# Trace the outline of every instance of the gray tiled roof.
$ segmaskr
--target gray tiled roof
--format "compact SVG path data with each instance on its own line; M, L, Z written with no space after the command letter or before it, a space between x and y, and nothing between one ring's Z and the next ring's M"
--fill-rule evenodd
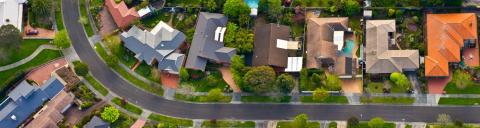
M83 128L108 128L110 127L108 123L104 121L97 116L95 116L86 124L85 124Z
M197 23L192 43L188 56L185 67L192 69L205 70L205 67L208 60L223 63L230 63L230 59L237 51L233 48L224 47L224 42L214 41L215 31L217 27L226 27L227 21L228 19L223 14L200 12Z
M162 61L171 54L173 54L176 49L180 47L183 42L185 41L186 37L183 33L177 30L172 28L161 21L149 32L145 30L142 30L135 26L134 26L127 32L123 32L120 36L123 42L125 47L136 54L135 56L138 60L143 61L150 65L152 64L153 60L157 60L160 64L158 66L160 70L171 70L169 69L164 69L160 67L177 67L176 63L162 63ZM178 62L183 62L183 58L179 58L180 60L175 60ZM178 68L174 68L174 72L178 72ZM175 64L173 65L164 65L166 64ZM181 63L178 65L181 66Z

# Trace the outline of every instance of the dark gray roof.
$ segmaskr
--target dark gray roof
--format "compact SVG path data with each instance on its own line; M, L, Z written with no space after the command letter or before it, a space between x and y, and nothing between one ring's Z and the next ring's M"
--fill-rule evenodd
M174 67L178 65L159 65L162 64L169 64L167 63L162 63L162 61L176 50L185 41L186 37L183 33L177 30L172 28L163 22L161 21L149 32L145 30L142 30L135 26L134 26L127 32L123 32L120 36L123 42L125 47L136 54L135 57L141 61L145 61L147 64L151 65L154 59L159 62L158 67ZM183 62L183 60L175 60L179 62ZM166 70L168 69L158 68L161 70ZM178 73L178 70L173 71Z
M96 116L95 116L86 124L85 124L83 128L110 128L109 124L98 117Z
M227 21L227 17L222 14L202 12L200 12L197 23L191 47L188 56L185 67L192 69L204 70L207 62L209 60L222 63L229 63L232 56L236 54L236 50L233 48L224 47L224 42L215 41L214 39L216 27L226 27Z
M17 127L29 117L33 113L42 106L45 101L52 98L58 94L64 87L62 83L55 77L51 77L42 87L33 86L26 82L27 81L22 81L17 87L8 94L8 98L0 104L0 128L10 128ZM12 118L14 115L15 119Z
M184 54L172 53L163 60L164 61L159 62L158 68L165 70L172 74L178 74L178 72L180 69L184 60L185 56Z

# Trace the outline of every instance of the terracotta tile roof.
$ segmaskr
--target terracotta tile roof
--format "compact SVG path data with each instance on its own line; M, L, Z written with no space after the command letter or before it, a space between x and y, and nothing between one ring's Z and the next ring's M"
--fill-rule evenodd
M475 13L454 13L450 14L427 14L427 44L428 52L425 58L425 76L449 76L448 65L449 62L458 62L461 60L460 51L464 44L464 39L472 39L477 40L477 19Z
M115 22L118 27L123 28L127 27L131 22L137 19L139 19L140 16L139 15L135 9L136 8L130 8L129 10L124 1L122 1L118 4L116 4L114 0L106 0L105 3Z

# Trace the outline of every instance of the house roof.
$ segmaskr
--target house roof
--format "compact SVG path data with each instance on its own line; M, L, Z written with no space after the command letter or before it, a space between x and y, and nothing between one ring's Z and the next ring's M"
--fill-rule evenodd
M307 24L307 47L306 45L307 51L306 55L307 57L307 65L306 63L307 68L316 68L320 67L320 61L317 59L327 59L332 61L333 64L336 59L337 55L338 45L334 44L334 31L346 30L345 29L348 23L348 17L333 17L331 18L312 18L308 19Z
M22 81L16 88L9 92L8 97L0 106L0 127L4 128L17 127L24 121L33 113L40 107L42 106L45 101L52 98L58 94L63 88L63 84L56 78L58 77L52 77L46 84L41 87L35 86L30 85L26 80Z
M120 34L120 36L123 42L125 47L136 54L135 56L138 60L143 61L150 65L153 64L154 60L159 61L158 66L160 70L168 70L173 72L171 73L177 74L184 60L183 54L175 53L173 57L168 57L173 54L176 49L178 49L185 40L186 36L181 32L177 30L172 28L165 23L161 21L150 31L142 30L135 26L132 27L128 32L124 32ZM161 61L169 61L168 63Z
M8 24L11 24L17 28L21 31L22 31L22 25L23 18L22 20L23 12L23 2L24 4L26 0L0 0L0 26Z
M105 4L107 7L115 22L118 27L123 28L127 27L131 22L137 19L139 19L140 16L139 15L135 9L136 8L130 8L129 10L124 1L121 1L121 2L117 4L115 1L116 0L105 0Z
M26 75L26 79L32 80L33 81L37 84L39 85L43 85L46 81L50 79L52 75L52 73L59 69L67 66L68 64L67 60L65 58L61 58L42 65L32 70Z
M191 47L190 48L188 56L185 67L192 69L204 70L208 60L211 60L216 62L225 63L230 63L231 56L235 55L236 51L234 48L224 47L224 43L214 40L215 30L219 27L226 27L227 21L227 17L222 14L214 13L200 12L196 26Z
M84 128L109 128L109 123L106 122L99 118L100 117L95 116L86 124L85 124Z
M419 66L419 54L418 50L389 50L388 46L390 41L388 33L396 33L395 20L368 20L366 24L366 73L382 73L403 72L404 69L417 69Z
M73 101L74 100L74 96L64 91L60 91L57 96L56 96L51 100L35 115L33 120L26 125L26 128L50 128L57 127L57 123L61 122L62 121L64 117L62 113Z
M449 14L427 14L427 45L428 50L427 55L425 61L425 76L449 76L448 66L448 62L458 62L461 60L460 51L464 44L464 40L469 39L477 40L477 19L475 13L453 13Z
M290 37L290 27L283 25L279 25L272 23L264 24L256 27L255 32L253 56L253 66L258 66L269 65L279 67L287 67L288 57L288 53L287 49L277 48L277 39L288 40Z

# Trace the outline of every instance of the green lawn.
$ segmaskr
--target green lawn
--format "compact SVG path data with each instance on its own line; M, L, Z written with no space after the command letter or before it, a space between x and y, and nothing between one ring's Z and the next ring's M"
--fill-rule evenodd
M451 82L450 83L449 82L445 88L444 87L444 92L445 90L447 94L480 94L480 85L474 83L470 85L463 89L461 89L457 88L455 84Z
M111 101L117 105L125 109L130 112L134 113L138 115L142 115L140 114L144 111L142 109L128 102L124 105L122 105L122 100L120 98L116 97L111 100Z
M383 128L395 128L395 124L393 123L385 123L383 126ZM359 128L371 128L368 126L368 122L361 122L358 127Z
M367 98L369 97L361 96L360 99L361 103L376 103L393 104L413 104L415 101L415 99L410 97L373 97Z
M81 17L87 18L88 21L88 15L86 10L85 3L86 0L82 0L78 1L81 3L79 5ZM94 32L90 23L90 22L85 23L87 24L83 24L84 27L88 37L93 36L94 34Z
M63 18L62 20L61 4L62 0L56 0L55 3L56 1L56 6L55 15L57 28L59 31L64 29Z
M115 122L110 125L110 127L115 128L128 128L132 125L134 124L137 119L128 115L129 114L123 113L121 112L120 116L119 117Z
M206 96L195 96L185 95L177 93L175 95L175 99L178 100L184 101L197 102L211 102L207 100ZM230 102L232 98L230 97L232 96L225 96L223 97L225 98L218 102L222 103L226 103Z
M312 96L302 96L300 100L302 101L300 102L307 103L335 103L348 104L348 99L344 96L330 96L326 99L323 101L314 101L312 98Z
M25 39L27 40L23 40L19 45L19 49L9 50L9 56L5 57L8 59L0 59L0 66L3 66L14 63L23 59L31 55L39 46L44 44L48 44L50 40L32 39Z
M242 96L241 99L242 102L267 102L282 103L286 103L290 102L291 97L289 96L283 96L279 98L277 98L266 96Z
M31 69L48 62L52 60L57 58L62 57L62 53L56 50L45 50L41 52L40 53L40 54L30 61L18 67L8 70L0 72L0 90L2 90L6 89L7 84L23 72L27 72Z
M210 73L209 75L205 75L204 77L196 79L190 79L189 81L183 82L180 84L190 86L194 88L194 91L199 92L207 92L213 89L218 88L223 89L229 86L228 85L224 80L223 80L221 72L217 71L210 71ZM208 77L212 78L214 78L209 81ZM212 81L212 80L217 82L209 82ZM191 71L190 74L193 74Z
M440 98L439 103L437 104L444 105L478 105L480 102L480 98Z
M277 128L292 128L293 126L292 127L293 123L291 122L282 121L277 123ZM306 128L318 128L320 127L320 123L318 122L310 122L308 123Z
M166 123L178 126L185 127L192 127L193 125L193 121L188 119L184 119L169 117L157 114L150 114L148 118L149 119L157 122Z
M104 85L97 81L94 77L89 74L88 75L84 77L95 89L96 90L99 92L104 96L106 96L107 95L109 91L104 87Z
M368 84L367 87L368 90L366 91L369 91L371 93L383 93L383 83L373 82L372 82Z
M209 121L205 121L202 123L202 127L215 128L231 128L235 127L240 128L255 128L255 122L251 121L243 121L245 122L239 121L232 121L223 120L219 121L214 121L216 122Z
M134 76L128 72L124 70L124 69L117 65L117 66L110 67L113 69L118 73L124 78L128 80L130 82L138 87L155 94L161 96L163 96L163 88L159 86L153 85L148 84L143 81L138 79ZM98 43L96 45L95 43L95 48L98 54L105 60L106 57L108 57L108 55L104 48Z

